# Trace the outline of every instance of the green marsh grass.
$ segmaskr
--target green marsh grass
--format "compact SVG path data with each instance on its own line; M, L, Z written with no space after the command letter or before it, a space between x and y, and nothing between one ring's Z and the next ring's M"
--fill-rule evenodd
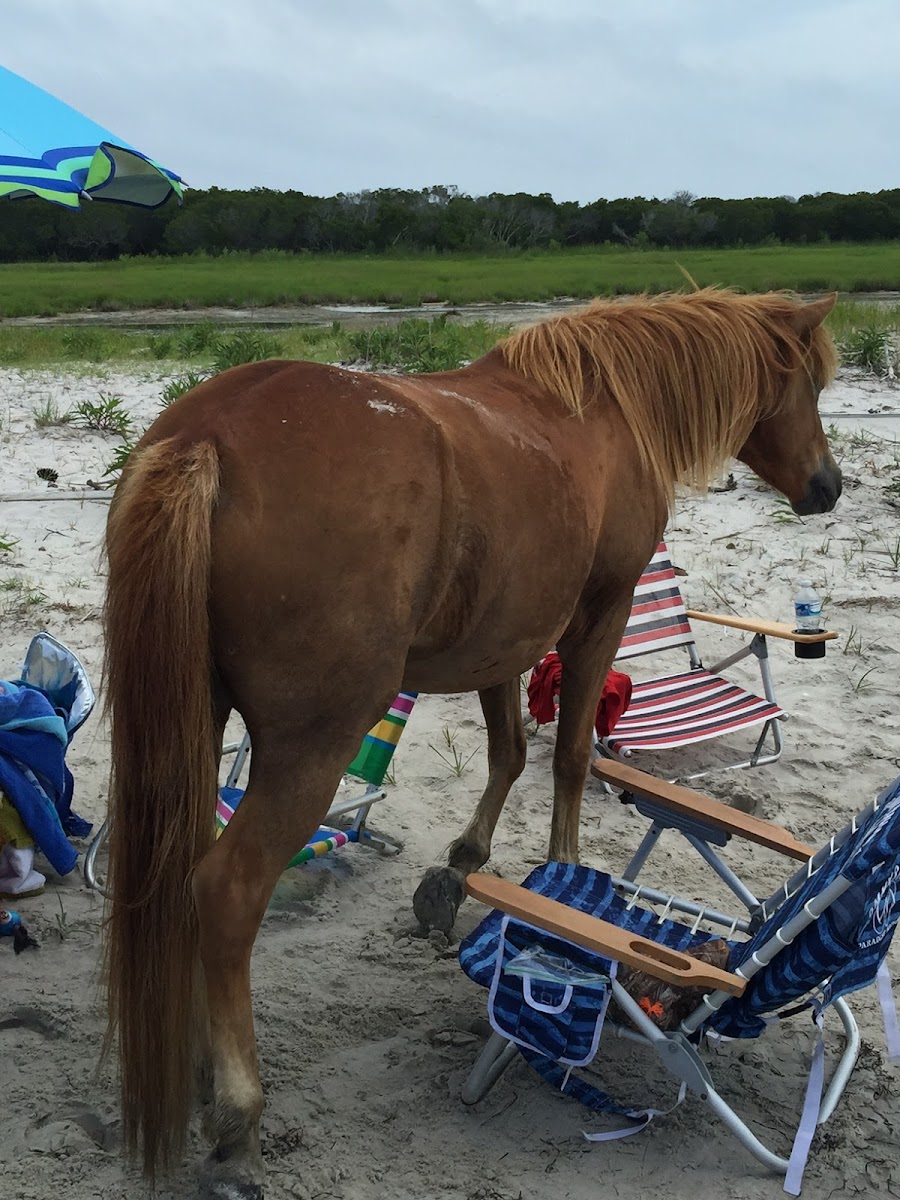
M418 318L407 319L394 326L382 326L371 329L350 331L346 340L357 358L375 368L398 367L410 372L429 372L453 370L487 352L505 331L484 321L464 325L451 322L442 315L429 320Z
M188 362L199 383L201 375L242 363L272 357L325 362L361 362L380 367L388 366L420 371L451 369L484 353L509 331L509 326L480 321L464 325L440 315L433 319L410 319L393 326L378 326L368 330L347 330L337 322L327 326L286 326L273 333L253 326L214 329L215 339L189 357L179 356L175 335L106 328L92 331L102 335L98 345L103 357L84 364L73 363L66 327L0 326L0 365L33 368L64 366L69 369L102 365L169 372ZM182 344L189 344L190 324L177 335Z
M127 438L132 431L132 420L124 406L124 398L116 394L100 392L97 401L83 400L76 405L73 411L73 421L85 429L108 433L114 433Z
M35 427L40 429L54 427L62 427L71 423L73 419L73 414L71 410L62 410L52 398L48 397L32 410Z
M163 387L160 397L160 408L167 408L183 395L197 387L207 376L194 371L189 371L185 375L177 377L171 380Z
M411 305L433 300L451 303L522 301L680 289L684 285L683 266L701 286L715 284L759 291L784 287L813 293L833 289L848 292L900 288L900 241L874 244L843 244L725 249L656 250L606 246L572 250L466 254L373 255L293 254L277 251L172 257L124 258L113 262L4 264L0 316L49 315L86 309L237 307L249 309L275 304L346 303Z
M364 363L376 369L389 367L412 371L450 370L483 354L511 330L509 325L480 319L462 321L442 312L432 317L407 318L362 329L348 329L336 320L328 325L294 325L267 329L263 322L221 328L208 321L190 322L175 331L150 331L145 328L96 327L85 331L59 326L0 325L0 366L40 369L63 366L68 371L94 371L102 367L140 370L160 374L193 373L197 378L238 363L272 357L325 362ZM865 365L876 362L885 336L894 345L900 337L900 305L876 305L841 299L828 321L846 361ZM81 361L74 356L77 348L86 348L90 357ZM91 339L72 339L72 332L90 332Z
M248 327L220 336L213 344L212 368L216 374L235 366L268 359L284 357L285 352L283 343L274 335L264 330Z
M861 330L872 330L891 335L900 333L900 303L884 303L874 304L842 296L828 320L829 327L838 341L843 342L854 333Z

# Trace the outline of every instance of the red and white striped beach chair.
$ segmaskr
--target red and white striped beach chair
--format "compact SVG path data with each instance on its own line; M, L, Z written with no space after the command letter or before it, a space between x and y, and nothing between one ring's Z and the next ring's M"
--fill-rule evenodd
M781 722L788 716L776 701L768 658L767 635L794 641L822 641L836 636L833 632L799 636L789 625L686 610L665 543L661 543L635 589L633 605L616 663L664 649L684 646L689 657L689 670L645 680L634 680L630 705L609 736L601 739L597 747L611 757L626 761L639 751L663 751L761 726L755 746L749 758L727 765L731 770L774 762L783 752ZM714 622L752 633L752 640L740 650L709 668L703 666L695 645L690 619ZM760 666L764 698L726 679L719 673L752 654ZM708 772L702 771L687 777L692 779Z

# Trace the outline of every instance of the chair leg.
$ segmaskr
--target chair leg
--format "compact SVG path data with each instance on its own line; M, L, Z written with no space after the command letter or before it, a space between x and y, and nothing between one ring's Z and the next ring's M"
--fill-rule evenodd
M789 1163L766 1147L716 1091L711 1076L696 1047L680 1033L660 1031L616 979L612 985L614 996L621 1009L627 1014L638 1033L638 1038L651 1046L665 1069L687 1086L699 1099L707 1103L747 1150L765 1165L783 1175L787 1172Z
M618 757L612 754L605 745L602 738L595 737L593 742L594 750L598 757L608 759L614 761L620 761ZM618 795L610 784L605 781L600 781L601 789L608 795L613 797Z
M822 1101L817 1120L819 1126L831 1117L845 1089L857 1060L860 1046L860 1037L855 1017L844 999L840 998L834 1002L833 1007L840 1019L846 1038L845 1047ZM716 1113L744 1146L761 1162L784 1175L788 1170L789 1162L766 1148L730 1107L711 1087L705 1098Z
M356 836L357 843L366 845L390 856L398 854L403 850L403 843L381 832L370 829L367 824L369 814L375 802L386 798L387 794L383 788L368 783L364 794L358 801L354 800L339 803L331 807L325 819L327 825L338 815L346 816L352 814L352 820L349 827Z
M842 1024L846 1040L844 1049L823 1099L817 1123L822 1124L830 1118L842 1096L857 1061L860 1045L860 1038L858 1026L854 1016L844 998L839 998L832 1005Z
M403 843L379 831L374 831L367 826L358 833L358 843L371 847L383 854L393 856L400 854L403 849Z
M475 1063L461 1091L461 1100L468 1105L474 1104L483 1098L500 1077L518 1053L516 1045L494 1031Z
M85 855L83 870L86 885L89 889L99 892L104 898L107 894L104 887L99 881L96 874L96 856L107 840L109 831L109 819L107 816L92 840Z
M235 752L235 758L226 780L225 786L231 788L237 787L238 781L251 748L249 733L245 733ZM223 748L223 755L230 751L230 745L227 750Z
M664 827L656 822L653 822L643 838L633 857L623 872L623 877L628 880L635 880L657 842L662 832Z
M775 761L781 756L784 746L780 720L775 718L765 724L759 738L748 765L753 766L766 765ZM770 754L762 754L766 736L771 730L774 748Z
M781 757L784 747L783 736L781 730L781 720L773 718L765 724L752 754L748 759L719 767L714 767L687 775L674 777L670 782L687 783L720 771L739 770L771 764ZM773 748L770 753L762 754L766 737L771 731Z
M756 1136L713 1087L709 1087L704 1098L719 1118L749 1152L759 1161L784 1177L789 1167L788 1160L770 1151Z
M686 839L752 914L758 909L760 901L705 840L703 834L707 832L701 829L697 834L687 829L682 831Z

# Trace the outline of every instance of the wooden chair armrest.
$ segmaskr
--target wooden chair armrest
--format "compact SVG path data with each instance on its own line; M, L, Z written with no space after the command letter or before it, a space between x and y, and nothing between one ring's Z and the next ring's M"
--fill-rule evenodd
M696 818L708 825L774 850L801 861L806 861L815 854L811 848L797 841L789 831L774 823L742 812L684 786L664 781L620 762L599 758L591 764L591 773L599 779L640 796L646 797L669 808L676 813Z
M740 996L747 982L739 976L630 932L602 919L583 913L564 904L492 875L473 873L466 877L466 893L489 906L590 950L647 973L669 984L711 988Z
M837 638L838 634L833 631L825 630L813 633L798 633L789 625L784 623L746 618L724 614L715 614L689 609L685 611L689 619L710 622L767 636L803 643L817 643Z

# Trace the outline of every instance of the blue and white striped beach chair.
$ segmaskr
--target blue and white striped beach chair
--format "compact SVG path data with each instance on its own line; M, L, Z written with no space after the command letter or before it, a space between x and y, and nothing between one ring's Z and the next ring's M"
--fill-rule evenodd
M845 995L877 982L891 1059L900 1058L900 1042L886 957L900 912L900 777L816 854L777 826L621 764L598 760L591 769L651 821L649 833L621 878L571 864L549 863L534 870L521 886L482 873L468 876L467 893L495 909L460 945L460 963L471 978L489 989L489 1015L494 1031L462 1091L465 1103L479 1101L519 1053L550 1082L591 1108L630 1119L627 1127L592 1137L603 1141L641 1130L659 1110L626 1108L573 1070L592 1061L604 1031L651 1047L682 1087L704 1101L757 1159L784 1177L786 1191L797 1196L814 1131L832 1115L851 1076L859 1050L859 1032ZM703 1038L756 1038L765 1033L770 1024L808 1012L818 1026L805 1101L789 1158L767 1147L721 1096L700 1053ZM658 837L668 828L686 837L744 904L748 914L737 917L638 883L636 878ZM801 860L803 864L771 897L759 901L717 853L734 834ZM624 966L678 987L698 988L686 1017L673 1029L663 1028L660 1014L628 992L618 977ZM830 1008L841 1022L846 1043L826 1089L822 1022ZM713 966L690 955L714 936L728 941L727 968Z

